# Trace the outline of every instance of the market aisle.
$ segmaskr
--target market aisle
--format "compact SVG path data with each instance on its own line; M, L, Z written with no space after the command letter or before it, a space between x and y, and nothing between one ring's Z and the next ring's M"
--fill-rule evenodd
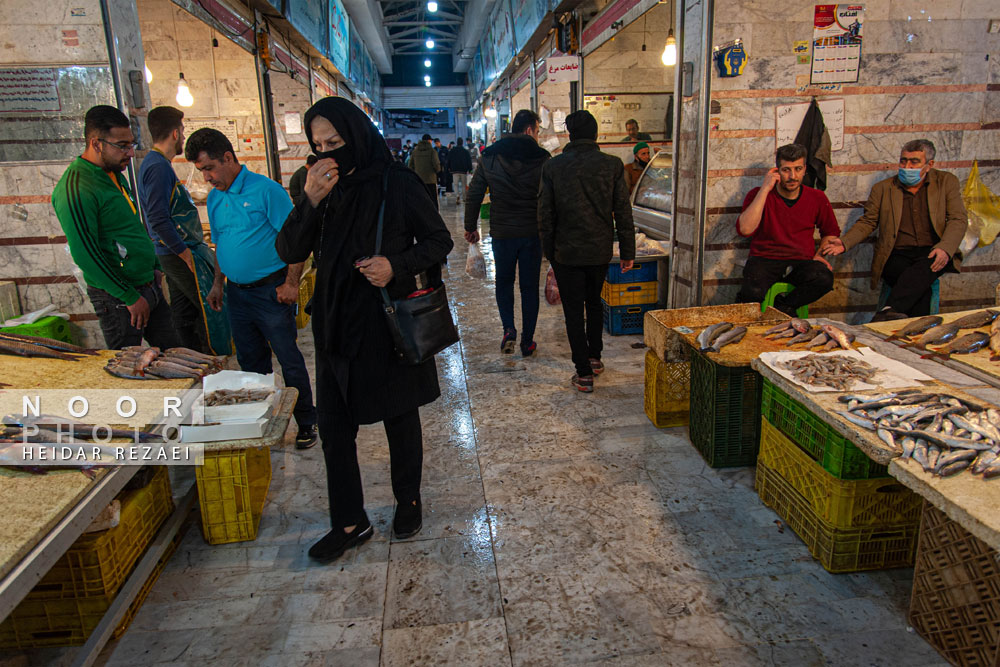
M578 394L567 386L572 370L560 309L542 304L536 356L527 360L498 353L500 328L491 283L466 277L460 213L453 204L442 207L456 239L448 283L463 342L438 357L443 397L423 412L425 440L424 527L417 539L398 543L389 538L393 510L387 451L381 426L362 428L359 442L368 511L377 531L372 540L329 567L310 563L305 550L329 528L322 451L273 450L274 477L257 541L211 548L193 525L126 635L102 656L103 664L240 665L550 665L586 662L621 665L942 664L937 654L905 626L912 570L834 576L826 573L753 493L753 469L710 470L687 440L686 429L656 430L642 410L644 349L632 349L641 336L606 337L605 371L592 395ZM303 333L302 346L312 356L311 334Z

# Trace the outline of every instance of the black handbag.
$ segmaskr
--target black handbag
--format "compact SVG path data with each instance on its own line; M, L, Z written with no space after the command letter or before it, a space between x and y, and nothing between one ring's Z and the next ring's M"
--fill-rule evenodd
M397 358L405 365L416 365L432 359L434 355L459 341L459 335L451 314L444 283L427 293L413 298L392 300L384 286L380 289L386 318L394 343ZM381 251L389 169L387 167L383 180L383 195L378 218L375 255L380 255Z

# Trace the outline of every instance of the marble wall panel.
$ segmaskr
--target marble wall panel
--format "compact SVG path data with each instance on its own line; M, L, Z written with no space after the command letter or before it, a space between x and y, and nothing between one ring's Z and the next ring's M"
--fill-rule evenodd
M0 238L32 237L45 236L62 236L63 232L58 220L50 203L43 203L13 204L0 206Z
M711 140L708 166L709 170L724 169L732 169L769 168L773 166L775 146L773 137L743 137L737 138L719 137Z
M961 13L961 18L966 18L987 19L996 17L996 3L992 0L962 0Z
M772 111L769 117L764 114L763 100L755 98L747 99L724 99L718 100L720 107L720 113L712 115L712 127L721 130L748 129L769 129L774 127L774 115Z
M57 25L41 24L32 25L0 23L0 62L21 64L70 63L83 63L106 62L108 58L103 27L99 25L61 23ZM77 34L75 45L71 41L63 42L63 30L75 30ZM35 36L30 40L25 40L26 33ZM38 44L44 44L46 48L38 48Z
M889 125L899 125L932 124L944 122L957 123L982 123L989 114L984 114L985 101L991 93L976 91L913 94L909 93L869 95L844 95L846 124L857 127Z
M961 69L963 58L961 54L953 53L889 53L887 54L872 54L865 57L863 64L863 85L872 86L951 84L962 82L962 74Z
M65 249L65 244L57 245L36 245L0 246L0 266L4 267L3 272L19 277L63 275L71 275L75 267L69 254Z
M585 57L584 87L587 94L661 91L673 90L674 69L664 67L660 61L665 37L671 23L668 4L654 6L643 17L620 30L613 38Z
M922 0L890 0L889 19L906 19L911 18L915 21L926 21L930 19L937 21L944 19L957 19L962 17L963 0L937 0L933 3L929 3Z

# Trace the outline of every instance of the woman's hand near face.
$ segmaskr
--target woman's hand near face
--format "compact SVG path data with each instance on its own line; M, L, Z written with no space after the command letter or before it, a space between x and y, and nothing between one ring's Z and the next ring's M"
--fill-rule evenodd
M308 171L304 191L309 201L313 207L318 207L319 203L327 196L339 180L339 174L336 162L328 157L316 162Z

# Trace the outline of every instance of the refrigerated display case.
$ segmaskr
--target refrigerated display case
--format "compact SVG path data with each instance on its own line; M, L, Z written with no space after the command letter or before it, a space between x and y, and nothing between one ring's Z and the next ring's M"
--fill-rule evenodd
M672 179L672 154L667 152L659 152L650 160L632 194L631 200L634 222L637 229L658 240L669 240L671 231Z

